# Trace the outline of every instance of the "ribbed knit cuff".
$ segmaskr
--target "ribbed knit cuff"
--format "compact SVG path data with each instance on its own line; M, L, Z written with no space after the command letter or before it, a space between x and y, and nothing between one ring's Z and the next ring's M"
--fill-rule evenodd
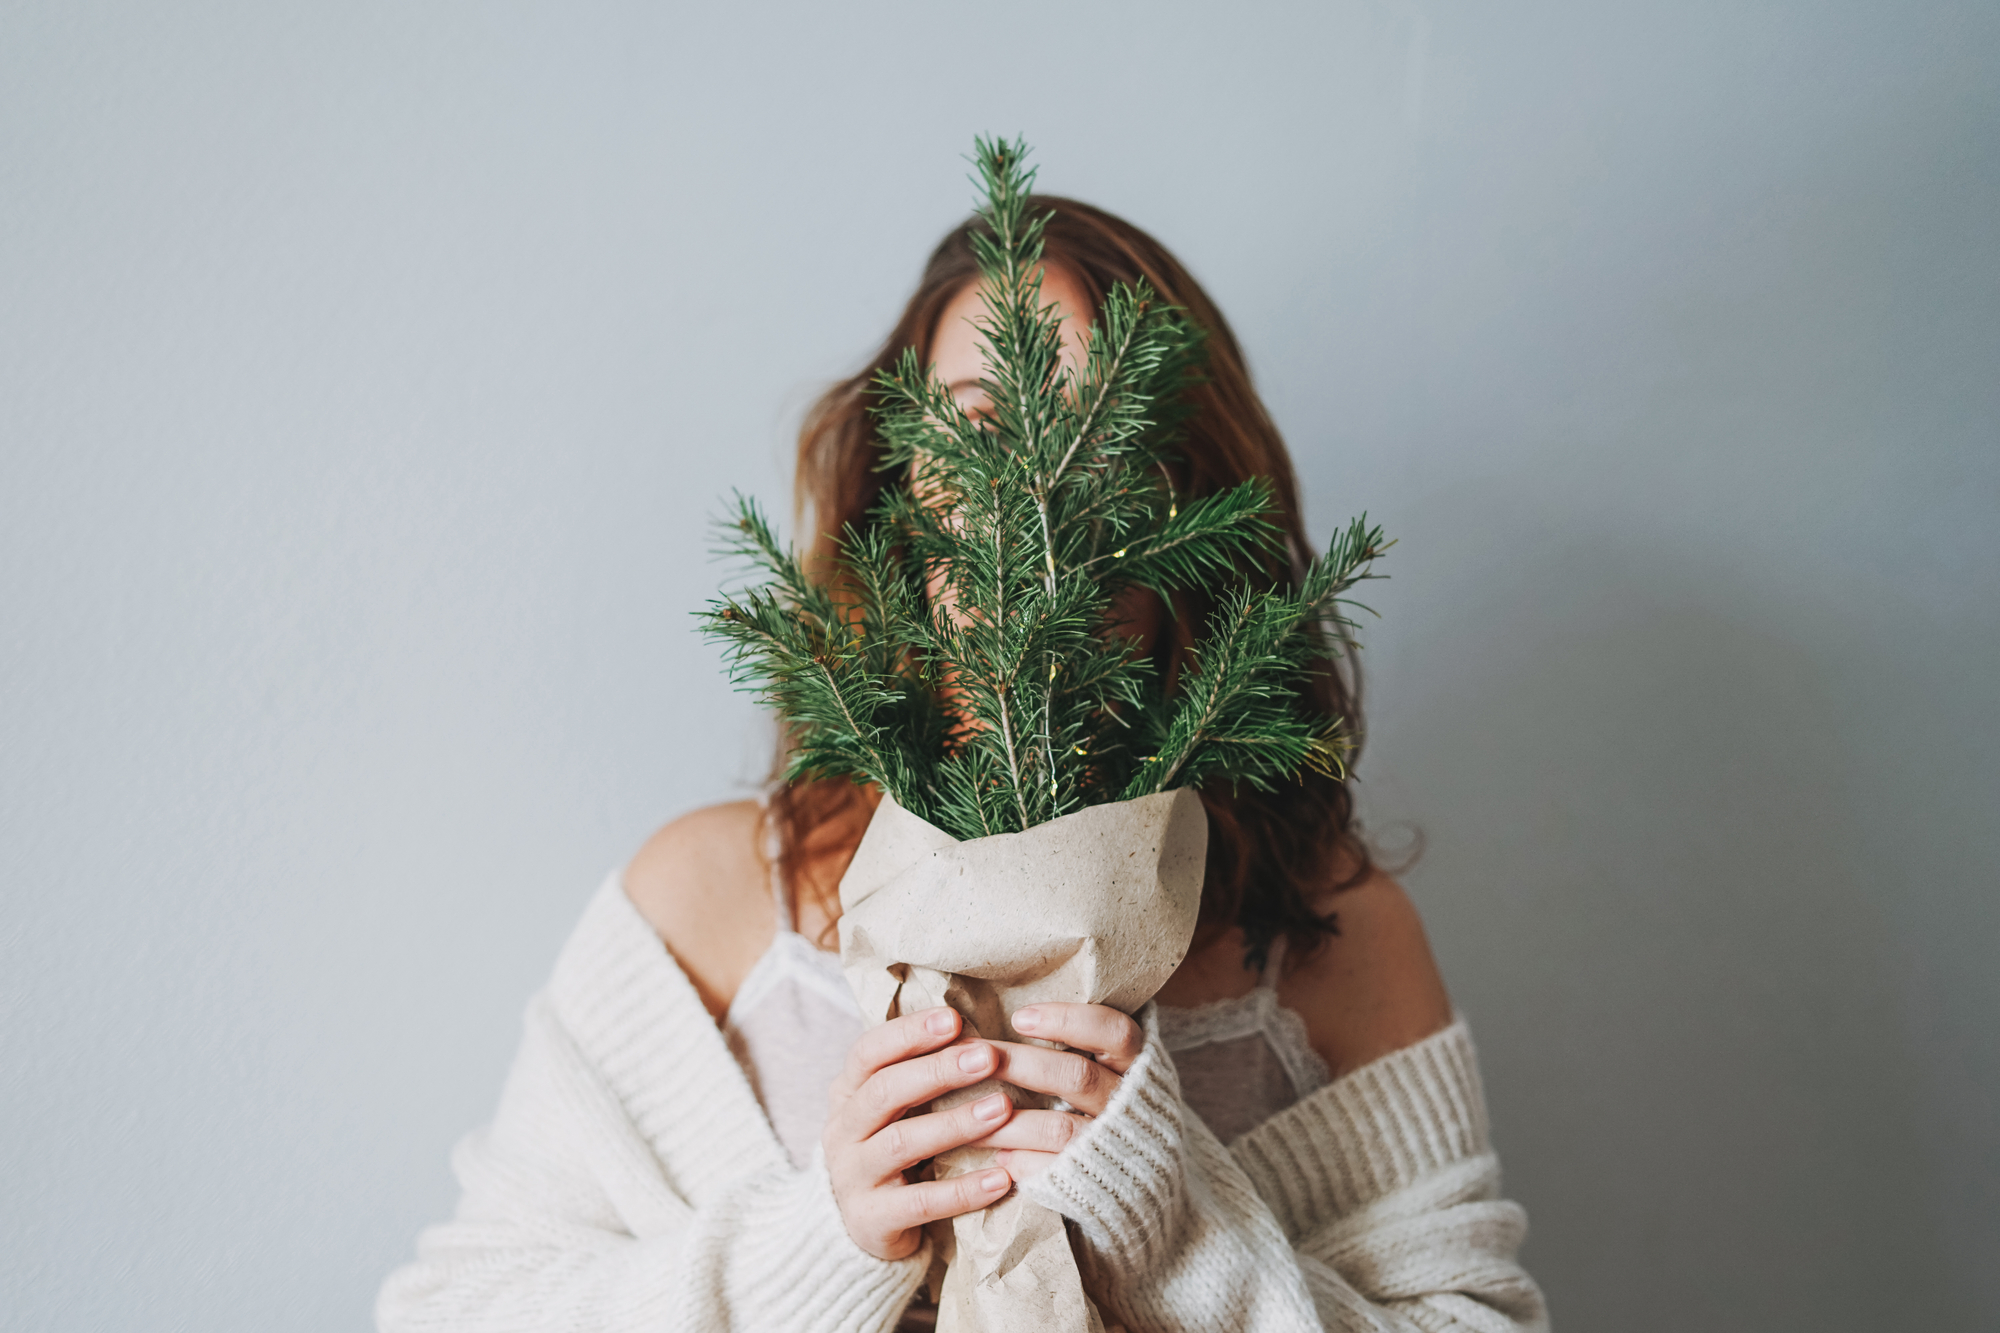
M1473 1045L1463 1019L1427 1039L1346 1074L1238 1139L1229 1149L1291 1239L1445 1167L1489 1150L1488 1123Z
M893 1261L879 1259L858 1248L846 1230L821 1157L817 1154L804 1171L786 1173L750 1211L764 1226L739 1232L735 1242L756 1248L759 1272L742 1276L762 1293L755 1301L765 1326L820 1330L878 1330L892 1325L905 1309L929 1266L930 1248L928 1242L910 1257Z
M1147 1004L1138 1015L1146 1038L1140 1055L1125 1074L1107 1109L1066 1146L1048 1171L1021 1186L1021 1193L1076 1222L1099 1257L1128 1272L1147 1271L1157 1253L1172 1242L1184 1215L1185 1189L1183 1112L1176 1068L1161 1040L1154 1006Z

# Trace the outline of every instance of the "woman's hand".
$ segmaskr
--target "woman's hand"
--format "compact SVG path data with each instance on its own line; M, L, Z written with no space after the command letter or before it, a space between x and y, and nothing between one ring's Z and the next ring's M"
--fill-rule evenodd
M989 1169L944 1181L908 1182L902 1173L927 1158L987 1137L1006 1124L1013 1108L1006 1095L998 1092L952 1110L905 1117L906 1112L951 1091L994 1076L1002 1063L995 1044L977 1040L952 1045L960 1030L960 1016L946 1007L899 1017L864 1033L851 1048L844 1070L830 1088L830 1112L823 1138L824 1154L836 1201L850 1236L865 1252L885 1260L902 1259L917 1250L923 1224L983 1208L1001 1199L1013 1183L1007 1170Z
M1048 1169L1059 1152L1092 1117L1103 1113L1143 1046L1143 1031L1131 1017L1107 1006L1069 1003L1043 1003L1016 1011L1012 1020L1016 1031L1069 1048L1064 1051L1002 1041L992 1044L1002 1057L999 1078L1018 1087L1058 1097L1076 1111L1019 1110L1005 1123L973 1145L999 1149L998 1162L1014 1180L1028 1180Z

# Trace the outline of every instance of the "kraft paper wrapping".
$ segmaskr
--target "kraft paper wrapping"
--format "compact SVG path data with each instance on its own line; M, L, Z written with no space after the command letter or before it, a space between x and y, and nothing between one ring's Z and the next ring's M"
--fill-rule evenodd
M967 1032L994 1040L1034 1041L1015 1032L1007 1017L1036 1002L1099 1003L1131 1013L1149 1000L1185 957L1197 919L1207 840L1206 812L1191 788L1083 810L1022 832L962 842L884 797L840 886L842 965L870 1023L946 1003L963 1015ZM1102 1321L1083 1287L1062 1216L1013 1193L989 1208L931 1227L936 1253L948 1266L941 1285L933 1282L941 1333L1101 1333ZM1047 1108L1052 1100L991 1080L941 1099L931 1109L947 1109L1003 1088L1018 1107ZM939 1179L984 1169L994 1161L990 1150L959 1149L935 1159Z

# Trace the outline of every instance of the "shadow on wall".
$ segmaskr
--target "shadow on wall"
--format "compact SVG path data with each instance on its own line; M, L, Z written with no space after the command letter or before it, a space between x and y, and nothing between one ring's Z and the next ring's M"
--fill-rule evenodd
M1510 1193L1530 1207L1530 1268L1547 1287L1558 1328L1754 1330L1971 1327L1971 1304L1940 1251L1916 1061L1903 1034L1893 907L1898 867L1874 863L1856 783L1870 738L1861 705L1837 688L1839 655L1867 651L1850 620L1815 622L1800 603L1706 576L1713 572L1614 532L1553 541L1500 576L1466 547L1495 511L1489 494L1478 518L1450 501L1423 517L1404 549L1434 552L1411 582L1460 584L1441 604L1474 612L1402 629L1396 697L1378 709L1373 744L1394 788L1411 792L1430 847L1410 876L1457 998L1480 1036ZM1435 660L1443 644L1480 646L1480 659Z

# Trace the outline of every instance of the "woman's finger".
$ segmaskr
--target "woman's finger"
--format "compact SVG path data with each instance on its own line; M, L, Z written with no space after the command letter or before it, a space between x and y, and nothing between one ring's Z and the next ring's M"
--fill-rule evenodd
M891 1121L867 1141L866 1159L877 1180L886 1180L925 1159L987 1137L1004 1126L1014 1108L1005 1093L995 1093L965 1105L942 1111Z
M1086 1117L1052 1110L1017 1110L1004 1124L1000 1124L983 1137L973 1141L969 1146L1005 1150L1029 1150L1050 1154L1058 1153L1069 1144L1088 1122Z
M1023 1008L1012 1016L1013 1027L1022 1034L1057 1043L1094 1056L1120 1075L1126 1071L1143 1049L1143 1030L1130 1016L1104 1005L1047 1002Z
M949 1091L976 1083L995 1074L999 1061L993 1044L974 1040L878 1069L839 1105L829 1120L829 1136L837 1134L848 1142L865 1141L911 1108L931 1101Z
M1001 1057L1000 1079L1029 1090L1056 1097L1093 1116L1102 1114L1121 1081L1118 1073L1108 1066L1081 1054L998 1041L992 1045Z
M896 1229L913 1228L990 1206L1005 1194L1014 1182L1007 1171L994 1168L939 1181L922 1182L878 1191L886 1206L888 1225Z
M1009 1173L1016 1182L1024 1182L1035 1179L1053 1166L1059 1158L1059 1154L1032 1150L1002 1150L996 1154L996 1163Z
M878 1070L943 1046L959 1035L961 1017L950 1008L940 1007L902 1016L879 1025L863 1033L851 1047L843 1070L829 1090L835 1100L849 1096Z

